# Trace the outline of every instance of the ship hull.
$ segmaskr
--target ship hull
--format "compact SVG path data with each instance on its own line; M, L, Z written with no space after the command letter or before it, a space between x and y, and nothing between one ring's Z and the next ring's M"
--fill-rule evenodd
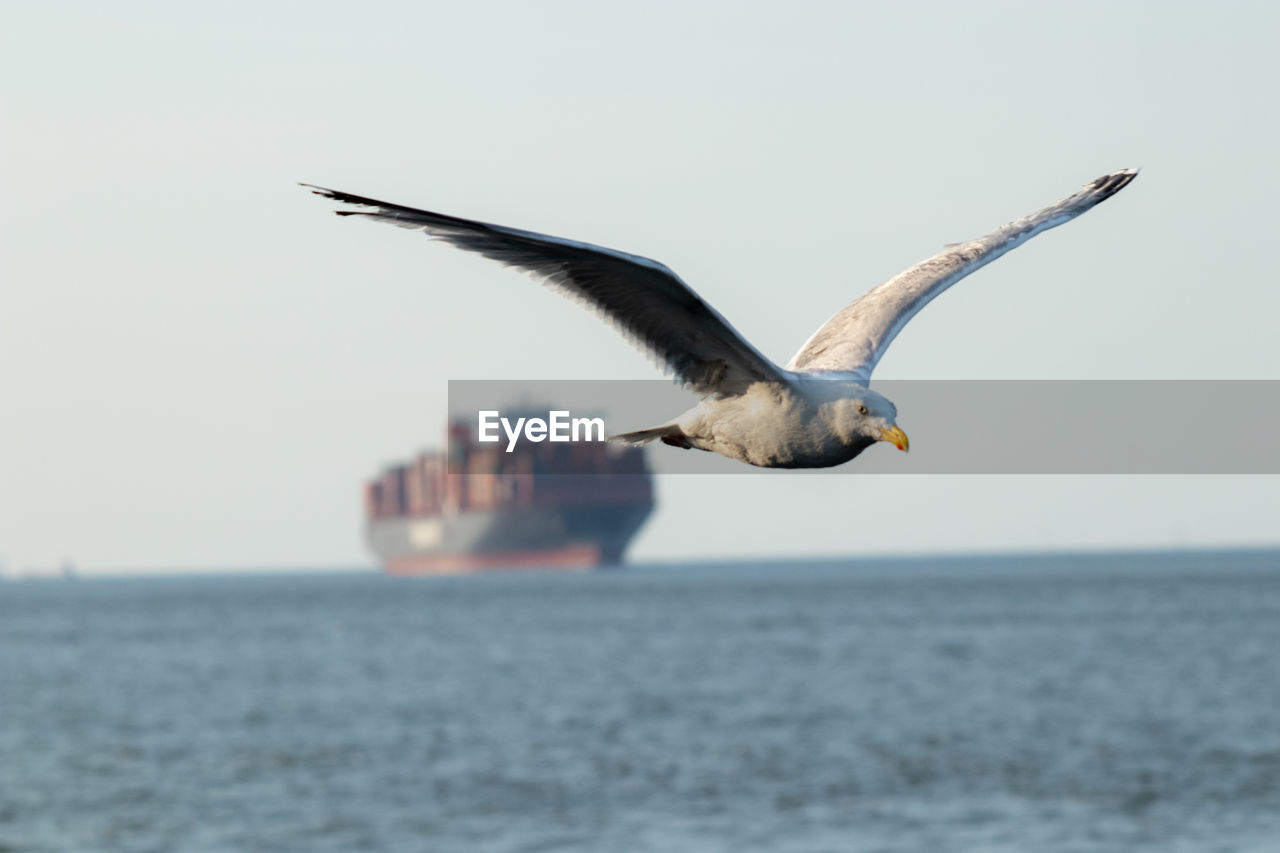
M368 543L390 574L454 574L528 568L584 569L620 563L626 547L651 513L652 502L633 504L509 508L414 517L385 518L371 521L367 529Z

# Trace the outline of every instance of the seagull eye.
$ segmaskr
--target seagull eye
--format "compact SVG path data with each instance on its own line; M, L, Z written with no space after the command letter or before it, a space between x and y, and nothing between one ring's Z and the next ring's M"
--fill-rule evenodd
M859 415L865 416L868 414L868 410L865 405L860 403L857 407L857 411Z

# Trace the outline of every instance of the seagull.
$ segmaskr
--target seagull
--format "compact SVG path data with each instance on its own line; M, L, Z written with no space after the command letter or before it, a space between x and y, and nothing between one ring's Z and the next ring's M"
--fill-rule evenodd
M766 358L668 267L654 260L582 242L412 208L303 183L317 195L357 208L336 210L337 215L363 217L417 231L532 275L544 284L590 306L652 356L683 386L700 396L698 404L663 425L610 437L624 443L641 444L657 440L675 447L714 452L754 466L777 468L819 468L844 464L877 442L887 442L906 452L909 447L907 434L897 425L895 404L869 388L871 373L896 335L915 314L950 286L1038 234L1073 219L1120 191L1136 177L1138 169L1125 169L1099 177L1074 194L977 239L949 246L850 302L819 328L783 368Z

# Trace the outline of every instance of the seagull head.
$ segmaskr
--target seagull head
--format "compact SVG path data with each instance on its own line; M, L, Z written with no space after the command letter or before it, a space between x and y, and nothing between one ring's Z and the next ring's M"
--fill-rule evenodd
M897 408L890 400L870 389L858 387L850 395L834 401L831 405L833 425L837 434L842 436L847 443L868 446L876 442L885 441L905 452L909 449L908 435L896 424Z

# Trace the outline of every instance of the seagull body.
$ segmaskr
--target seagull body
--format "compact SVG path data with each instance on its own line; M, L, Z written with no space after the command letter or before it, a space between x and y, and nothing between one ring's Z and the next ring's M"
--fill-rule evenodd
M1099 177L1079 191L1031 215L1012 222L976 240L953 245L869 291L840 310L811 336L784 368L758 352L669 268L654 260L580 242L411 208L305 184L317 194L358 207L337 214L362 216L414 230L523 271L576 300L587 303L658 360L680 382L702 398L691 410L660 426L612 437L631 444L660 440L665 444L714 452L755 466L790 468L831 467L848 461L879 440L906 451L909 440L896 421L896 406L868 387L873 369L903 326L927 303L956 282L1039 233L1073 219L1124 188L1138 173L1134 168Z

